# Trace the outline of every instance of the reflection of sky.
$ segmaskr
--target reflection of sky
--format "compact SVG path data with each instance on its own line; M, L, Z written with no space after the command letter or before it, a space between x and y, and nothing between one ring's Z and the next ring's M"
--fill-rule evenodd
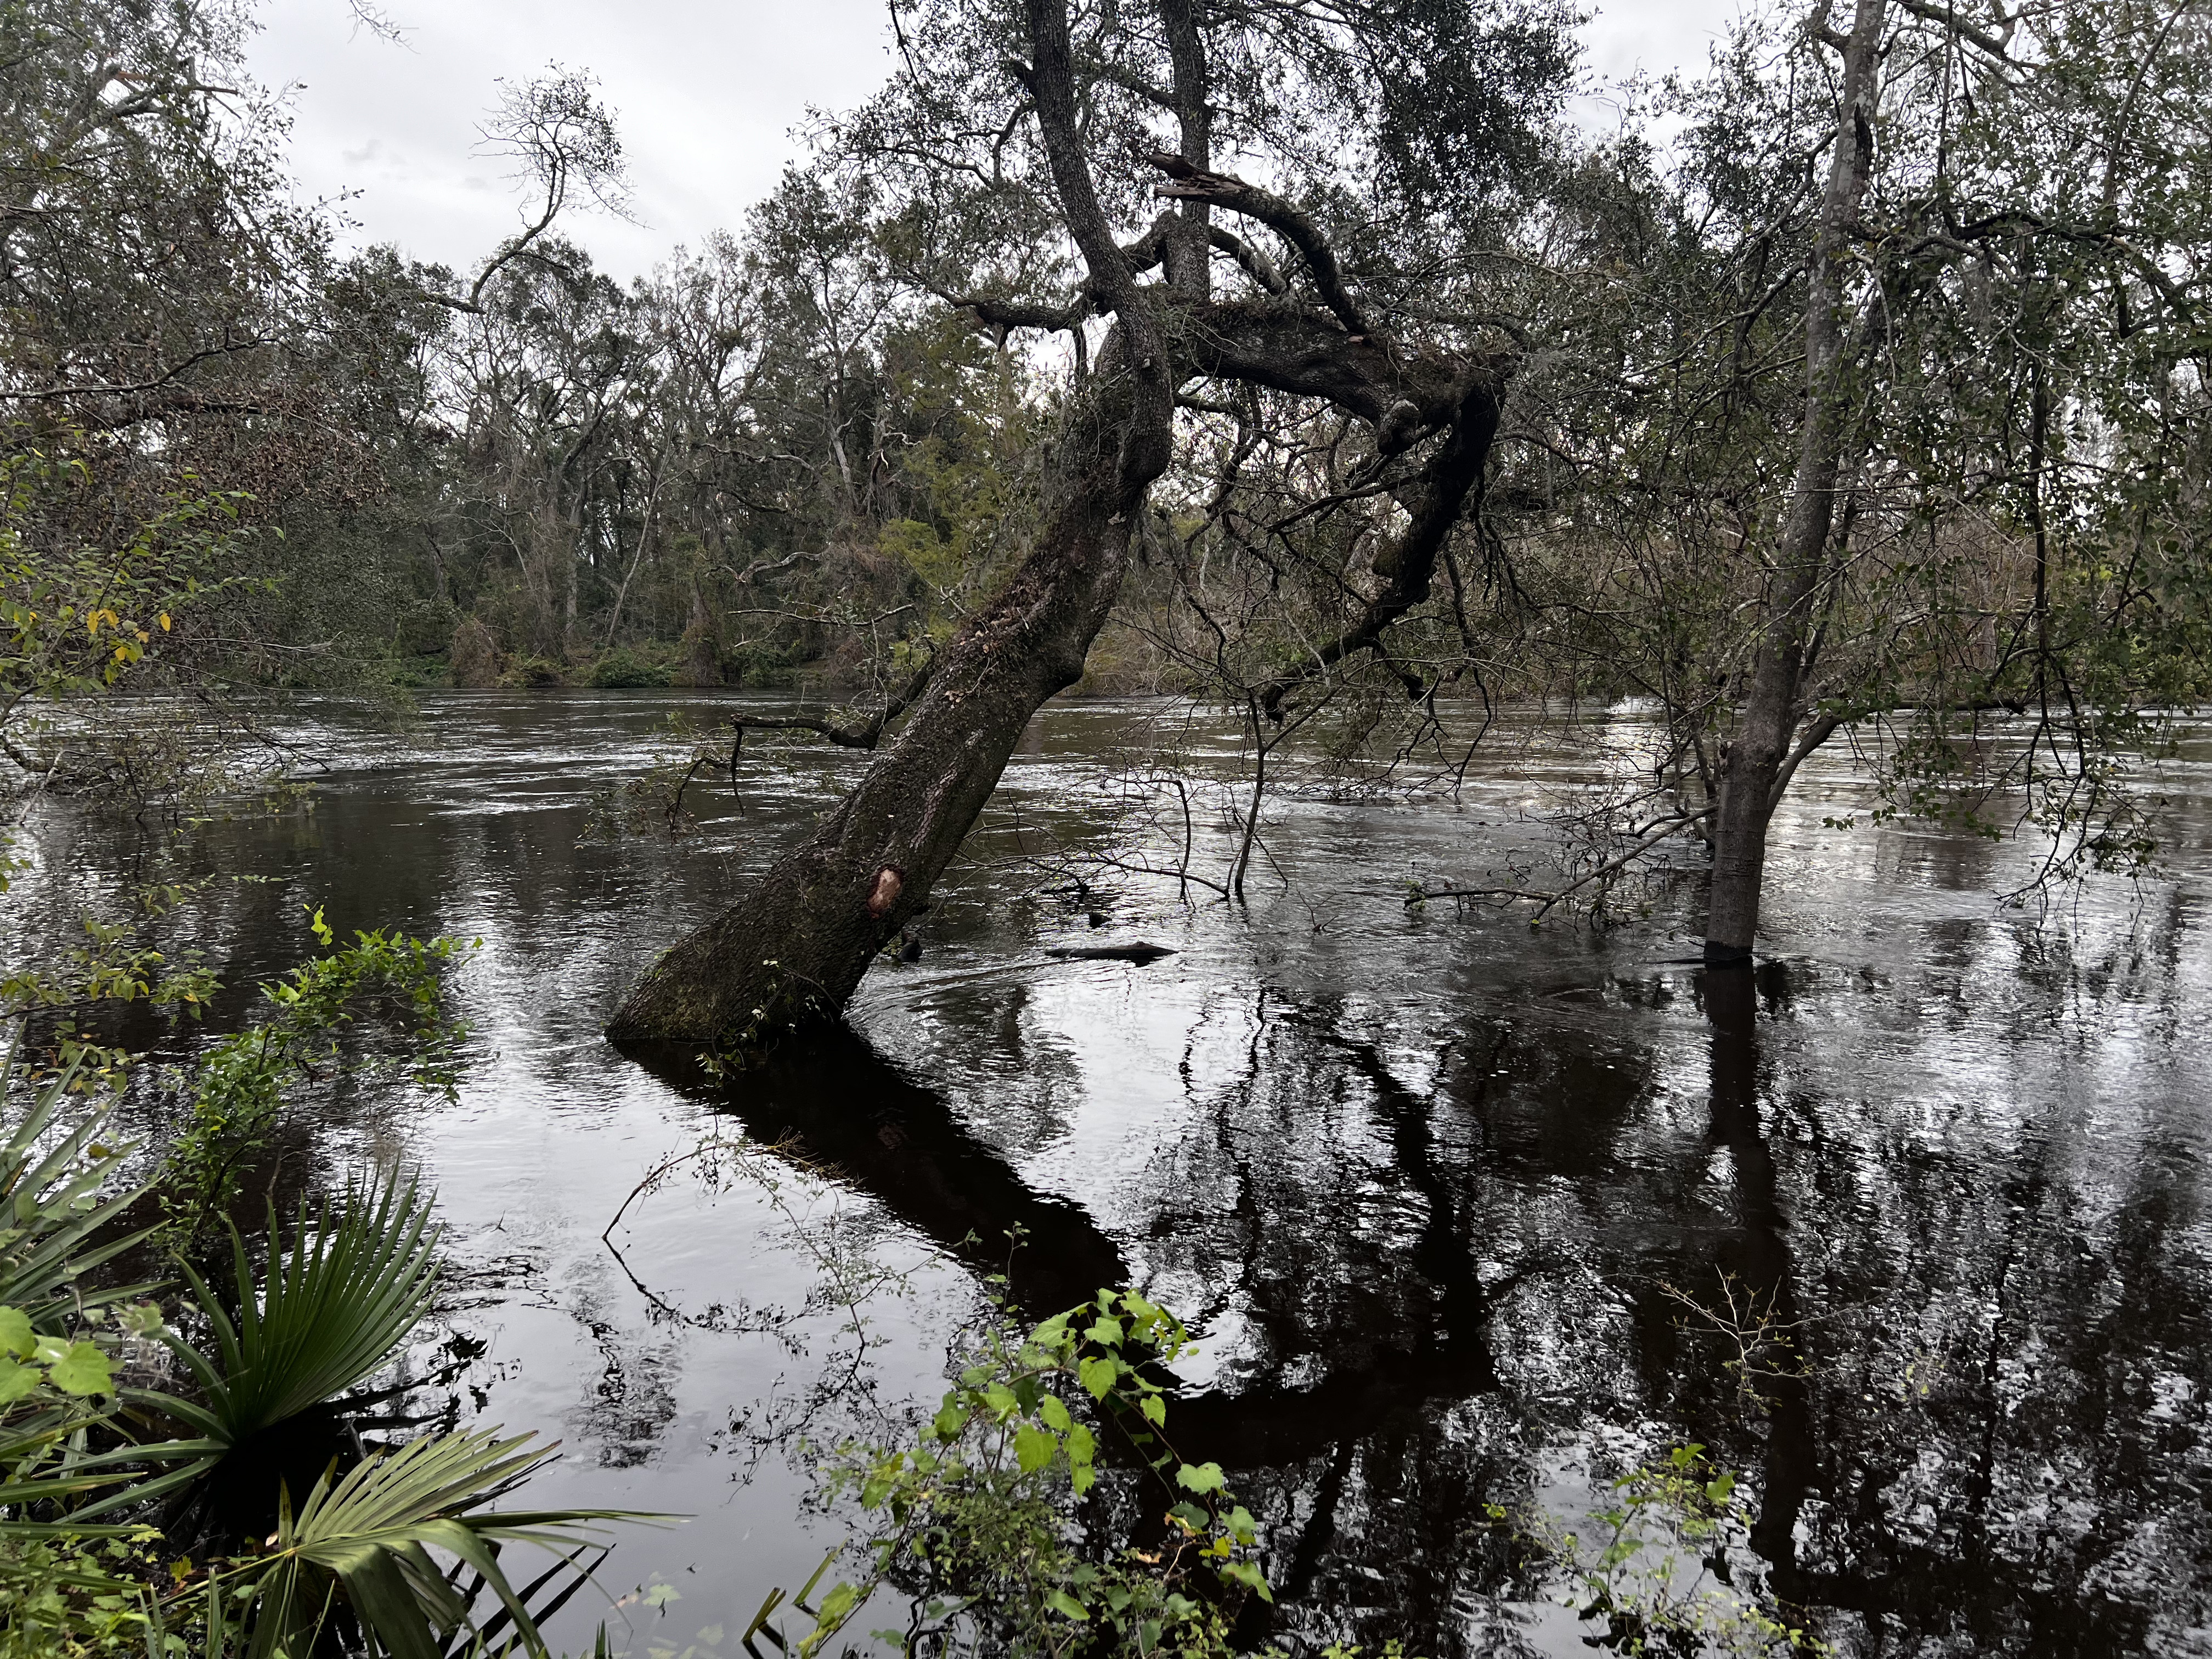
M2180 880L2089 884L2047 915L1994 908L2031 853L1903 826L1822 829L1862 799L1838 755L1809 764L1778 824L1756 1058L1730 1110L1690 950L1689 893L1656 890L1653 921L1609 933L1401 902L1406 876L1466 877L1542 837L1515 809L1588 777L1577 756L1510 726L1481 754L1459 806L1353 803L1291 784L1268 807L1267 868L1249 915L1178 906L1167 883L1101 875L1079 906L997 859L1104 842L1110 822L1092 789L1115 747L1142 741L1141 710L1092 703L1057 708L1018 757L966 862L942 884L921 963L872 974L856 1023L979 1158L994 1152L1035 1189L1074 1200L1054 1248L1102 1235L1146 1285L1204 1320L1208 1349L1189 1378L1244 1394L1206 1432L1274 1437L1278 1466L1242 1478L1278 1540L1273 1566L1325 1606L1374 1607L1374 1635L1496 1616L1455 1515L1604 1475L1607 1458L1693 1432L1765 1483L1781 1443L1811 1446L1820 1479L1798 1507L1803 1556L1938 1605L2013 1595L2029 1571L2134 1608L2206 1600L2203 1438L2212 1384L2202 1180L2212 979L2203 923L2212 798L2201 742L2173 772ZM801 1511L808 1459L795 1444L882 1425L936 1391L945 1346L975 1306L975 1283L915 1221L932 1146L890 1139L864 1186L785 1169L776 1194L683 1170L632 1206L610 1249L599 1235L647 1170L694 1143L708 1115L604 1048L596 1029L629 977L814 811L850 757L747 748L742 818L722 781L700 784L701 833L680 843L580 842L586 799L639 766L672 698L583 696L431 698L433 750L337 761L310 817L204 826L184 853L275 878L222 891L195 933L236 986L297 959L300 906L325 902L332 921L483 938L459 983L478 1060L457 1105L338 1112L319 1129L324 1157L402 1154L424 1162L456 1237L450 1328L489 1345L464 1382L463 1412L568 1442L532 1500L690 1512L684 1529L626 1543L609 1572L617 1589L658 1571L678 1586L675 1633L747 1620L770 1584L801 1582L844 1526ZM1766 1278L1807 1319L1820 1376L1785 1436L1735 1410L1714 1351L1674 1331L1655 1285L1708 1285L1721 1270ZM124 865L127 832L52 820L13 914L49 927ZM822 1295L823 1240L916 1273L910 1297L878 1297L862 1353ZM1199 733L1196 870L1218 875L1229 853L1213 783L1233 777L1234 743ZM1038 945L1144 937L1180 951L1148 969L1042 960ZM889 1091L860 1077L811 1109L866 1121ZM1320 1422L1261 1395L1358 1382ZM2101 1650L2154 1646L2137 1619ZM1633 725L1613 721L1603 746L1632 757Z
M857 105L879 85L892 64L881 0L817 0L802 7L767 0L663 0L655 5L617 7L577 0L480 0L435 7L405 0L378 7L406 31L399 46L356 27L345 0L269 0L249 63L270 85L300 83L292 139L294 166L307 195L352 198L346 204L364 242L395 241L414 256L462 268L514 230L514 203L498 162L475 155L478 124L501 78L525 79L551 61L595 73L619 119L635 184L635 224L586 216L568 228L608 270L623 278L642 273L679 243L696 248L712 231L738 228L746 210L772 190L814 107L834 112ZM1735 8L1729 0L1663 0L1601 8L1589 32L1591 71L1605 79L1702 64L1707 43ZM1599 128L1614 124L1607 98L1581 100L1579 118Z

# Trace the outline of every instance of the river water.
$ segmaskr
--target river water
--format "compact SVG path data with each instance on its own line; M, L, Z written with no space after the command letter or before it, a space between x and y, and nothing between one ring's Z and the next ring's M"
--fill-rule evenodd
M1741 1474L1759 1516L1742 1556L1850 1653L2212 1653L2212 1239L2204 1169L2212 1111L2212 728L2193 729L2157 785L2169 802L2167 868L2136 882L2102 877L2021 908L1995 901L2033 873L2035 848L1869 819L1866 790L1839 752L1808 763L1776 825L1761 966L1710 977L1693 964L1695 890L1683 879L1642 891L1645 915L1606 928L1405 895L1541 858L1540 812L1641 729L1632 712L1564 742L1511 720L1485 738L1458 792L1334 792L1295 772L1268 804L1245 908L1103 863L1178 862L1187 797L1195 875L1219 882L1231 852L1237 732L1156 702L1063 702L1040 717L920 933L921 957L872 969L842 1034L793 1044L720 1093L665 1080L612 1052L598 1029L635 975L831 802L855 758L752 742L738 773L696 779L678 837L649 806L625 830L618 786L670 746L669 716L709 724L740 699L634 693L433 696L405 743L302 714L298 735L324 755L312 809L161 830L44 809L10 909L33 945L149 875L244 871L167 923L166 946L204 950L233 989L209 1029L241 1018L245 988L310 951L304 915L481 940L454 984L474 1035L459 1100L349 1090L282 1137L270 1168L284 1184L327 1182L368 1161L415 1163L437 1188L455 1272L417 1371L459 1368L417 1405L562 1441L527 1501L683 1513L674 1528L627 1531L600 1574L622 1606L572 1604L559 1633L577 1645L607 1616L618 1647L727 1655L771 1587L798 1588L852 1523L813 1491L819 1446L897 1433L934 1400L997 1271L1028 1314L1127 1281L1180 1311L1204 1340L1169 1425L1188 1455L1218 1459L1264 1527L1282 1637L1403 1638L1419 1654L1583 1653L1582 1631L1484 1508L1586 1516L1624 1468L1690 1440ZM1150 830L1115 810L1136 762L1170 742L1185 780ZM1146 940L1176 952L1145 966L1048 957L1047 947ZM1770 1342L1746 1369L1737 1336L1760 1322L1794 1343L1804 1376ZM706 1136L724 1148L636 1188ZM141 1038L180 1055L204 1031Z

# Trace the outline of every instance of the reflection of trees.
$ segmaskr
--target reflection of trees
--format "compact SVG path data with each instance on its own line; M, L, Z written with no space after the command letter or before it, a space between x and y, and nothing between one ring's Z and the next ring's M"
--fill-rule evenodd
M2202 1583L2212 1560L2194 1449L2212 1389L2201 1199L2181 1116L2148 1102L2140 1144L2106 1145L2084 1079L2038 1074L2050 1048L2002 1048L1957 1079L1927 1072L1923 1049L1942 1047L1908 1005L1932 991L1937 1035L1954 1029L1943 1001L1969 962L1929 963L1927 981L1766 969L1698 983L1705 1020L1682 1024L1678 994L1648 979L1595 994L1662 1040L1632 1058L1605 1045L1596 1023L1545 1012L1466 1021L1423 1054L1396 1047L1380 1018L1349 1001L1257 993L1237 1060L1157 1154L1113 1243L1056 1208L1057 1252L1125 1252L1146 1284L1205 1287L1203 1317L1229 1345L1218 1388L1180 1401L1173 1420L1186 1450L1228 1464L1275 1524L1274 1572L1288 1601L1336 1610L1351 1632L1462 1645L1506 1564L1477 1521L1483 1501L1526 1496L1541 1444L1603 1422L1706 1442L1763 1497L1755 1543L1783 1593L1847 1612L1913 1644L1955 1630L1997 1651L2020 1645L2031 1622L2069 1644L2139 1646L2165 1583ZM1812 1374L1793 1381L1781 1360L1747 1399L1713 1334L1685 1325L1662 1283L1714 1300L1729 1280L1799 1340ZM1981 929L1961 949L2005 953L2010 937ZM2146 986L2145 1030L2167 1018ZM941 1160L921 1188L963 1178ZM894 1159L871 1179L911 1181Z
M1401 1006L1251 986L1216 994L1236 1048L1212 1034L1147 1170L1098 1218L1022 1180L1019 1161L1082 1123L1081 1054L1016 979L900 995L900 1066L845 1033L789 1048L721 1101L751 1137L785 1139L869 1198L868 1214L997 1272L1015 1225L1014 1292L1040 1312L1131 1278L1170 1292L1224 1348L1215 1390L1191 1390L1172 1421L1192 1455L1222 1460L1273 1525L1274 1580L1304 1608L1340 1608L1352 1634L1460 1652L1507 1567L1479 1504L1528 1496L1540 1456L1597 1424L1703 1440L1763 1488L1762 1549L1798 1570L1784 1588L1884 1630L1869 1650L2094 1652L2184 1647L2212 1583L2212 1232L2203 1176L2205 960L2193 897L2176 890L2139 914L2091 907L2058 928L1953 899L1925 842L1897 841L1885 854L1939 896L1888 902L1865 924L1896 930L1876 969L1763 969L1733 1006L1713 983L1645 971L1547 998L1557 976L1524 945L1488 958L1486 1004L1440 977ZM209 826L235 866L310 872L301 881L220 888L162 945L206 945L236 987L297 959L299 902L342 870L345 907L332 920L484 933L491 945L471 994L503 1048L597 1083L599 1052L578 1046L635 947L716 873L690 848L575 844L576 757L554 755L522 781L486 770L481 811L441 817L368 788L332 792L311 819ZM520 1267L483 1296L559 1305L599 1346L573 1427L616 1462L643 1455L665 1429L684 1332L794 1312L670 1300L638 1330L611 1260L602 1278L552 1282ZM1656 1291L1662 1281L1711 1301L1724 1271L1800 1319L1812 1376L1747 1410L1719 1343ZM22 889L36 930L61 938L90 875L130 866L127 836L86 835ZM287 1182L313 1180L336 1138L368 1132L355 1102L289 1127L271 1154ZM812 1355L729 1438L753 1444L820 1419ZM1334 931L1347 979L1401 947ZM483 706L483 722L512 721L516 754L544 739L543 715ZM799 809L762 786L755 811Z
M1746 1222L1724 1257L1748 1279L1765 1269L1806 1314L1812 1371L1800 1402L1784 1394L1769 1419L1708 1430L1695 1406L1695 1371L1679 1359L1655 1370L1702 1437L1725 1437L1767 1486L1759 1548L1795 1572L1778 1575L1790 1594L1850 1613L1907 1652L1929 1641L1969 1642L1976 1651L2138 1651L2163 1618L2179 1629L2201 1618L2212 1539L2196 1476L2211 1350L2199 1175L2154 1096L2137 1105L2114 1097L2115 1072L2139 1036L2121 998L2091 999L2092 1019L2054 1041L2050 1003L2027 1040L2007 1042L1988 994L1952 1054L1957 1070L1926 1069L1948 1016L1879 1029L1893 997L1944 998L1956 972L1990 973L1985 958L1929 965L1893 988L1801 982L1794 997L1808 1020L1851 1033L1852 1042L1798 1029L1786 1004L1770 994L1757 1025L1706 991L1714 1024L1714 1134L1729 1150ZM1882 1057L1899 1047L1923 1069L1907 1075ZM1730 1036L1730 1024L1757 1033L1764 1054ZM1979 949L2002 959L2014 942L1999 934Z
M1767 1143L1761 1113L1758 981L1749 966L1707 971L1700 977L1710 1030L1710 1135L1714 1145L1725 1150L1733 1181L1736 1224L1721 1243L1714 1267L1729 1285L1741 1283L1748 1303L1776 1330L1796 1332L1802 1322L1787 1218L1778 1198L1775 1157ZM1753 1550L1774 1566L1777 1591L1796 1599L1795 1531L1808 1490L1817 1478L1808 1425L1806 1381L1796 1365L1778 1365L1757 1395L1747 1395L1739 1376L1738 1401L1756 1398L1765 1411L1759 1515L1750 1540ZM1770 971L1763 973L1774 994L1786 996L1786 981ZM1743 1349L1747 1364L1758 1348Z
M1138 1198L1147 1273L1160 1280L1218 1285L1215 1324L1236 1340L1221 1391L1179 1402L1170 1425L1242 1474L1240 1488L1263 1498L1278 1528L1277 1578L1286 1601L1327 1610L1353 1633L1461 1647L1475 1601L1498 1587L1504 1553L1482 1522L1484 1503L1519 1498L1528 1489L1522 1394L1530 1352L1565 1352L1585 1342L1602 1286L1561 1245L1591 1231L1574 1183L1616 1164L1615 1143L1648 1079L1589 1038L1491 1020L1469 1023L1410 1060L1396 1059L1373 1016L1343 1000L1261 998L1241 1069L1203 1099L1192 1128L1158 1154ZM1402 1074L1432 1070L1434 1084L1417 1089Z
M981 1271L1008 1273L1010 1293L1024 1307L1051 1312L1128 1279L1121 1252L1074 1203L1030 1189L998 1152L960 1124L940 1097L880 1058L859 1035L842 1026L785 1042L760 1065L736 1074L726 1090L708 1091L693 1055L686 1050L640 1056L671 1083L732 1112L755 1140L787 1148L810 1169L868 1192L894 1216ZM1009 1235L1020 1235L1022 1248L1010 1250Z
M1823 1489L1811 1509L1802 1592L1914 1636L1963 1635L1983 1651L2134 1651L2161 1621L2179 1628L2201 1621L2212 1548L2199 1473L2212 1352L2202 1198L2194 1152L2155 1130L2130 1146L2123 1112L2094 1109L2063 1085L2016 1100L1985 1097L1945 1122L1874 1111L1850 1124L1796 1184L1792 1208L1849 1218L1833 1231L1805 1230L1806 1274L1824 1290L1814 1401Z

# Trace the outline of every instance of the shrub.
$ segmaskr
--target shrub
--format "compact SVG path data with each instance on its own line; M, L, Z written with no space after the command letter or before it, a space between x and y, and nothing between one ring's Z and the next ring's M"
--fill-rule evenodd
M672 682L672 672L665 664L653 663L627 646L606 653L594 665L588 683L594 687L606 689L667 687Z
M501 655L495 639L489 627L478 617L465 617L455 629L449 657L452 684L459 688L483 689L501 684Z
M502 689L540 689L560 686L568 684L567 672L560 664L544 657L526 656L514 658L496 682Z
M1148 1373L1188 1352L1191 1340L1176 1317L1133 1291L1107 1292L1025 1333L995 1329L967 1364L915 1446L845 1445L827 1470L832 1490L850 1492L878 1525L870 1543L873 1570L860 1583L841 1581L824 1595L798 1652L811 1656L886 1583L914 1595L918 1603L908 1650L934 1639L957 1649L967 1635L986 1647L1047 1659L1078 1653L1177 1653L1188 1659L1228 1659L1236 1613L1249 1597L1273 1598L1251 1553L1257 1542L1255 1521L1235 1499L1218 1464L1184 1462L1165 1440L1166 1392ZM1130 1548L1102 1564L1084 1553L1071 1534L1069 1510L1097 1485L1102 1435L1137 1454L1132 1477L1164 1512L1163 1539L1151 1552ZM777 1594L763 1610L757 1628L782 1599Z

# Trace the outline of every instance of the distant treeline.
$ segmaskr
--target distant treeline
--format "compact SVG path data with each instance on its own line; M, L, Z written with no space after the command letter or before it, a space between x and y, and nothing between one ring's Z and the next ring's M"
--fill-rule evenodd
M2189 703L2207 690L2207 25L2196 13L2091 0L1984 22L1886 1L1846 30L1824 9L1749 17L1697 77L1637 89L1609 137L1570 121L1580 21L1563 7L1376 0L1355 7L1116 9L1080 24L1072 93L1101 211L1178 365L1171 454L1143 501L1085 684L1192 691L1273 722L1318 719L1349 748L1433 742L1436 696L1652 696L1671 733L1654 777L1701 823L1756 703L1762 798L1786 786L1795 751L1914 709L1883 750L1900 810L1938 810L1982 715L2033 714L2058 821L2088 823L2117 775L2100 757L2147 741L2142 711ZM460 271L381 247L345 253L330 215L295 199L281 106L244 74L249 1L31 0L0 14L0 350L12 616L114 613L146 635L138 683L182 685L791 685L891 702L991 599L1062 502L1066 444L1121 317L1054 185L1036 109L1000 49L1029 25L990 5L903 5L907 73L817 138L748 220L624 286L596 270L582 239L626 198L621 139L588 76L556 70L506 89L484 120L485 147L517 180L516 232ZM115 675L118 660L36 637L21 623L9 696ZM1328 337L1265 362L1224 331L1267 318ZM1203 149L1233 129L1255 184L1156 146ZM1202 69L1215 115L1176 101ZM100 598L126 569L134 613Z

